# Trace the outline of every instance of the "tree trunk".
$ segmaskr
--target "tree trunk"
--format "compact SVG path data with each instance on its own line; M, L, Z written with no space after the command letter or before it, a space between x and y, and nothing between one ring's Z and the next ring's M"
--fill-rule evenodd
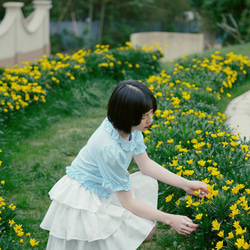
M227 33L233 36L240 44L244 44L244 42L241 37L241 35L239 31L238 26L236 22L231 13L229 14L222 14L223 23L217 23L217 27L218 26L222 29ZM229 26L227 23L226 15L228 16L232 23L234 27Z
M57 23L52 32L52 35L54 35L60 24L60 23L62 20L72 1L73 0L68 0L59 18Z
M104 23L105 9L105 0L102 0L101 8L100 17L99 30L98 39L98 43L101 44L102 38L103 27Z
M91 49L91 40L92 28L93 12L93 0L90 0L89 6L89 10L88 25L88 48Z

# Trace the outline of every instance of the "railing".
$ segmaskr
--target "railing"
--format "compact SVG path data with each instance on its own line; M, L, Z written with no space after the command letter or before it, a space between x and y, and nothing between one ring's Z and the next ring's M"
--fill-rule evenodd
M50 20L49 15L49 11L51 7L51 1L33 1L34 11L25 19L21 10L24 4L20 2L7 2L2 5L6 8L6 13L3 20L0 25L0 66L7 66L11 67L15 65L22 66L22 61L28 61L33 62L37 59L39 59L44 55L50 55L50 39L49 24Z

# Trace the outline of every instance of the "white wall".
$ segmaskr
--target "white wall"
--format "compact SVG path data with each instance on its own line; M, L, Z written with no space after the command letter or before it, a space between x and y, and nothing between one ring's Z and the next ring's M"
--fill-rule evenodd
M0 25L0 66L13 66L17 63L20 67L23 61L33 61L40 58L45 54L50 56L50 47L49 24L49 11L51 7L51 1L33 1L34 8L35 10L25 19L21 10L24 4L20 2L7 2L2 5L6 8L6 13L3 20Z
M160 43L160 47L164 52L164 56L163 61L169 61L192 53L201 52L204 50L204 35L202 34L185 33L163 32L143 32L141 33L135 33L130 36L130 41L133 46L143 46L145 45L150 46L154 43ZM167 45L168 47L163 46Z

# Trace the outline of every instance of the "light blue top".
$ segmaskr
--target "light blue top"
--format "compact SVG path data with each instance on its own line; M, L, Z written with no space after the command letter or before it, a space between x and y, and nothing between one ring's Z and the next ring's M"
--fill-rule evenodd
M111 193L111 192L124 190L126 191L130 190L130 185L128 167L131 161L133 155L137 155L143 153L146 149L143 139L142 131L134 131L131 135L130 141L127 141L122 138L106 117L105 119L97 130L93 134L74 160L71 165L66 168L66 172L68 176L77 180L88 190L102 197L108 197Z

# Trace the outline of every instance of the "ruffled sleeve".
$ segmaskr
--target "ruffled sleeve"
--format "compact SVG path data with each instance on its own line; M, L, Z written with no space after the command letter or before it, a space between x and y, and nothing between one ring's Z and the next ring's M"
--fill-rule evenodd
M135 131L133 134L134 140L135 146L136 144L133 154L136 155L143 153L146 149L147 148L144 143L144 136L143 138L142 132L138 131Z
M124 152L118 147L114 145L107 145L99 152L98 163L100 174L102 175L103 181L102 186L109 189L113 191L119 191L123 190L127 191L130 190L129 174L127 170L130 161L130 157L127 157L125 152Z

